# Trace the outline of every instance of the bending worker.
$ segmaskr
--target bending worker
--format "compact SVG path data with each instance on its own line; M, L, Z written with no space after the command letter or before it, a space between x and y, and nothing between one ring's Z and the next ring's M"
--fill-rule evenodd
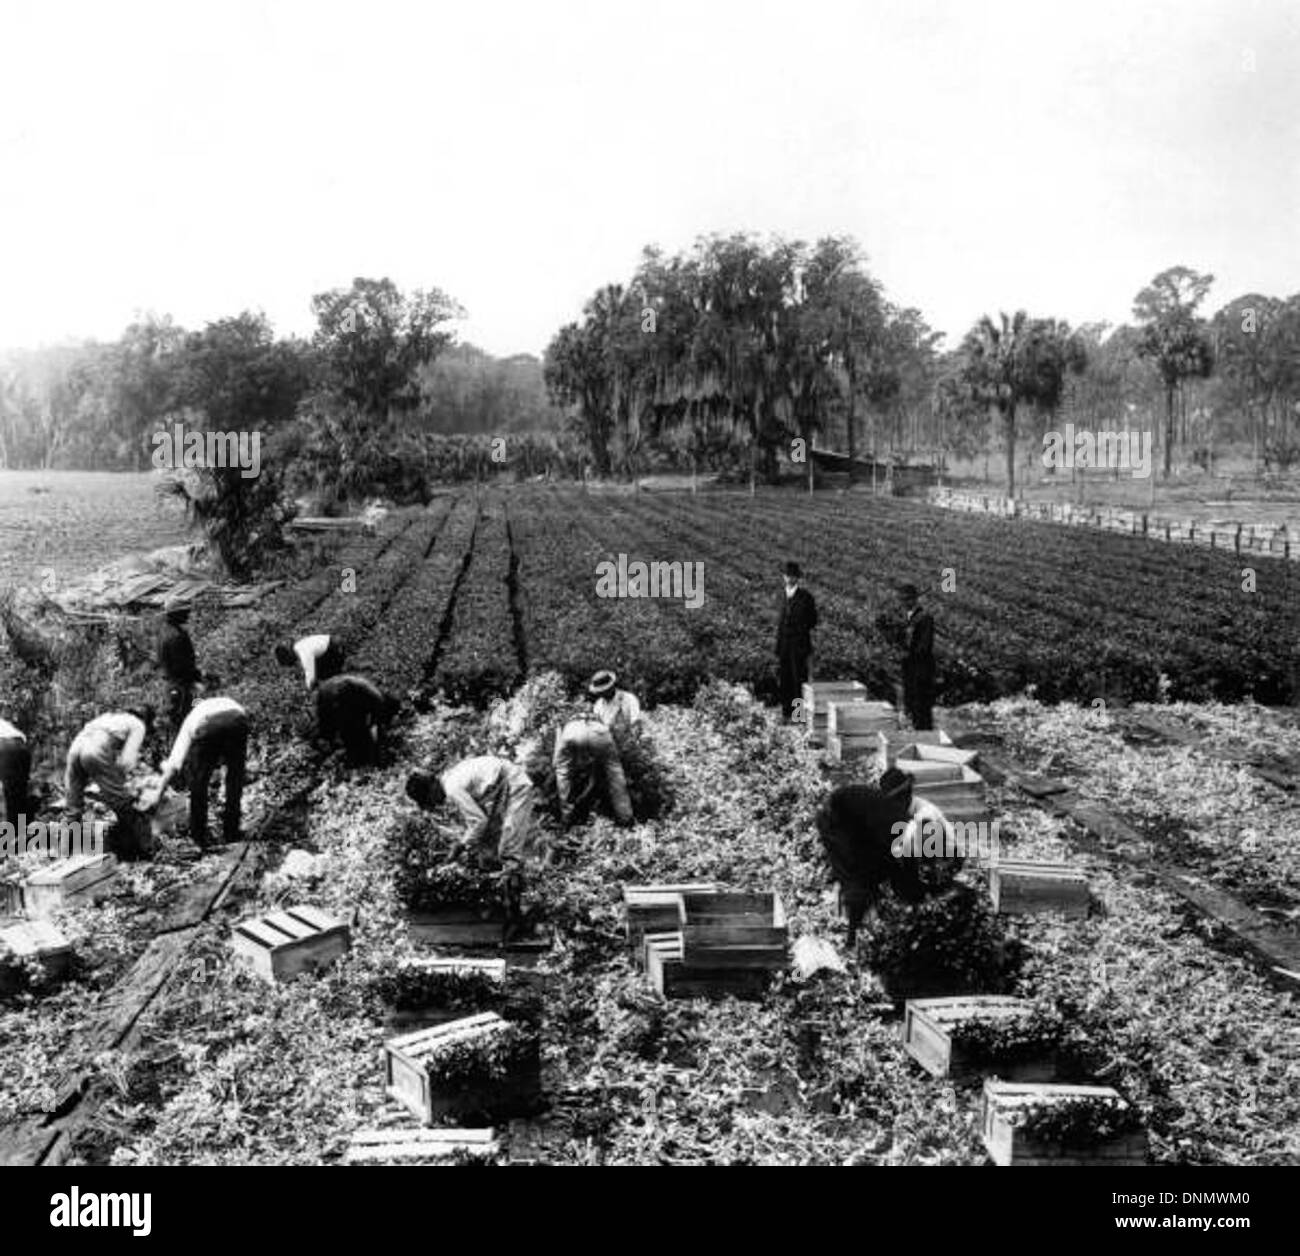
M186 627L191 612L185 607L175 607L167 611L158 641L158 663L164 678L167 702L166 711L167 729L174 737L191 708L195 686L201 683L202 677L197 665L195 649Z
M583 814L598 795L603 794L618 824L625 827L634 824L633 810L621 759L611 731L601 720L592 715L578 717L565 724L557 734L553 758L562 827L566 829Z
M337 738L342 741L349 766L380 763L388 728L400 708L400 700L385 693L365 677L353 673L328 678L316 687L316 704L318 735L332 745Z
M536 793L523 766L495 756L476 756L461 761L439 775L417 771L408 778L405 792L424 811L433 811L445 803L459 811L467 826L461 841L477 855L499 863L503 874L503 891L506 914L506 941L515 936L521 925L524 862L529 855L542 852L541 838L533 824L533 811ZM549 853L543 853L543 864L549 861Z
M209 847L208 820L208 795L211 778L217 767L224 767L224 791L223 836L227 843L240 841L242 792L245 780L249 724L247 711L229 697L214 697L198 702L183 722L170 754L162 765L162 776L143 804L145 811L155 808L170 784L183 772L190 788L190 838L201 848Z
M345 664L344 651L337 639L328 634L314 634L299 639L292 647L283 643L276 646L275 651L276 658L282 666L291 667L297 662L302 666L307 691L313 691L318 684L341 674Z
M154 728L155 713L152 705L104 714L87 723L73 740L67 755L65 782L67 811L82 819L85 787L93 782L101 799L114 813L117 823L115 842L118 853L127 856L138 853L140 818L137 811L138 791L127 783L127 776L138 764L142 747Z
M31 751L25 735L14 725L0 717L0 788L4 796L4 819L17 831L20 825L20 819L27 809L31 762Z

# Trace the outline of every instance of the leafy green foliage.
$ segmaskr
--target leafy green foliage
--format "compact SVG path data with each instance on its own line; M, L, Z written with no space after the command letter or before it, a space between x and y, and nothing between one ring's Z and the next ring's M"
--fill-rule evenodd
M1143 1125L1140 1112L1122 1100L1101 1096L1072 1096L1039 1105L1022 1107L1008 1117L1020 1137L1033 1142L1068 1148L1087 1147L1139 1131Z

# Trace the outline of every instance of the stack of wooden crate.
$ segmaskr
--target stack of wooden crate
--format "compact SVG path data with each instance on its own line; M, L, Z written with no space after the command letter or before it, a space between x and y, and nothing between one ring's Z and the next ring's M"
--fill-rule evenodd
M931 803L944 813L945 818L953 823L988 823L990 816L987 800L987 787L982 777L970 767L950 757L946 747L915 746L899 755L893 765L913 777L913 796Z
M832 704L844 704L867 703L868 695L865 685L856 681L821 681L804 683L802 690L802 706L810 742L815 745L824 744L828 728L829 709Z
M845 702L837 700L829 703L826 722L826 742L827 756L833 764L841 765L874 758L878 752L879 739L897 731L897 711L889 702L855 701Z
M647 933L673 932L681 926L684 907L682 897L686 893L715 893L720 888L713 882L693 882L643 885L624 885L623 890L628 945L635 961L641 964L644 960L644 940Z
M789 962L789 936L784 907L776 893L740 893L686 890L679 896L678 921L674 928L642 934L646 975L657 992L668 998L761 995L775 973L786 970Z

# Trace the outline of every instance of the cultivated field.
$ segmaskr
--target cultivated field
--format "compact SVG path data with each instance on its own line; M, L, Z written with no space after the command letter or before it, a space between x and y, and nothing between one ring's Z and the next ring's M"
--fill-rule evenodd
M900 1049L898 1017L866 964L804 982L780 980L762 1001L657 1001L631 962L623 935L622 884L703 879L782 894L794 934L842 939L812 819L831 782L818 753L742 687L771 692L774 584L787 556L802 560L822 610L815 673L888 686L892 665L874 622L897 578L925 584L939 624L948 706L1033 687L1058 707L1020 696L961 708L961 720L992 732L1032 770L1053 775L1130 823L1138 851L1110 852L1010 787L989 794L1009 855L1070 860L1086 872L1099 908L1085 920L1030 917L1009 928L1020 957L1005 989L1067 1006L1091 1037L1092 1073L1140 1106L1156 1163L1296 1163L1300 1155L1300 1011L1174 894L1114 854L1174 858L1294 931L1300 900L1295 796L1229 759L1250 750L1300 757L1300 734L1289 714L1245 703L1160 706L1159 715L1202 739L1195 745L1140 744L1123 697L1177 697L1281 696L1291 564L1259 562L1257 592L1245 595L1232 557L1012 521L973 519L896 501L848 496L608 496L529 488L507 493L446 492L427 509L393 512L376 535L335 541L309 577L289 583L252 610L195 616L200 658L252 712L256 733L246 827L257 836L239 901L199 922L164 991L123 1038L105 1039L105 992L126 977L172 909L221 864L181 840L125 875L127 893L61 920L79 952L73 981L1 1011L0 1160L29 1158L69 1076L87 1080L86 1097L60 1156L118 1163L320 1163L340 1160L354 1129L404 1124L384 1097L378 1054L403 1003L391 974L422 947L407 930L409 907L429 897L417 847L427 832L401 790L407 771L467 753L523 754L564 711L565 690L600 666L614 666L650 702L648 741L672 802L624 832L599 819L565 838L555 867L530 893L556 941L523 984L540 992L546 1113L511 1127L511 1154L553 1163L981 1163L975 1086L930 1079ZM351 776L300 738L309 716L299 677L275 664L273 643L307 630L341 634L353 664L409 700L391 765ZM357 916L352 953L319 979L269 988L230 960L230 920L298 901ZM627 560L703 563L704 602L596 597L597 564ZM276 871L290 846L325 857L304 880ZM146 674L122 672L104 701L136 693ZM983 873L968 867L961 877L983 893Z

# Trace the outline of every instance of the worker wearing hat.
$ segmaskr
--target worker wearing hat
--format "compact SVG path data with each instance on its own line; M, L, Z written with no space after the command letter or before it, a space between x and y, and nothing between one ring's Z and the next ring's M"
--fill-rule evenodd
M641 706L635 695L617 687L617 675L611 670L601 670L594 674L588 686L588 696L592 699L594 716L611 729L618 726L636 734L641 728Z
M164 710L168 733L174 737L191 709L195 686L203 681L197 665L195 649L187 630L190 613L189 607L172 600L164 608L164 622L160 630L158 641L157 660L162 673L166 692Z

